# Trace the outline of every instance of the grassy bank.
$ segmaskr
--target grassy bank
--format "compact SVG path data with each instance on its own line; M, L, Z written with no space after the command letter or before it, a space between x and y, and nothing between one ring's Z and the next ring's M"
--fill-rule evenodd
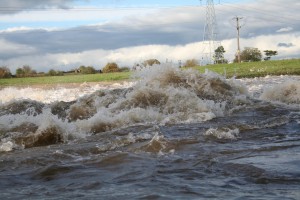
M94 82L115 81L128 80L130 77L131 73L129 72L121 72L117 73L97 74L89 74L83 75L85 74L74 75L54 76L34 77L18 78L0 79L0 86L11 86L28 85L49 84L56 84L75 83Z
M203 73L204 73L206 69L210 70L222 75L226 75L227 78L235 76L238 78L246 77L250 78L255 77L263 77L269 75L300 75L300 59L292 59L290 60L279 60L273 61L253 62L243 63L221 64L204 66L194 67L198 70Z
M202 74L207 69L226 76L228 78L235 76L238 78L245 77L260 77L268 75L300 75L300 59L293 59L291 60L283 60L273 61L257 62L243 63L223 64L203 66L200 66L193 68L199 70ZM80 83L87 82L115 81L129 80L132 72L120 72L118 73L90 74L86 75L81 74L77 75L51 76L39 77L17 78L0 79L0 86L18 86L22 85L25 86L29 85L48 84Z

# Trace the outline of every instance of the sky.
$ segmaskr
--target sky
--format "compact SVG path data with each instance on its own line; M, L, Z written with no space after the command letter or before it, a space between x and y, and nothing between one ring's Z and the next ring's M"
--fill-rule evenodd
M115 62L121 67L131 67L135 64L151 58L157 59L161 62L183 63L189 59L195 59L204 64L206 58L209 54L209 44L204 33L206 21L206 0L154 0L148 1L142 0L12 0L0 0L0 66L7 66L13 74L17 68L28 65L39 72L46 72L51 69L65 71L77 68L81 65L90 65L98 69L103 68L107 62ZM248 47L254 47L262 51L267 50L276 50L279 54L272 59L300 58L300 0L215 0L214 5L216 18L215 31L216 44L225 47L225 58L232 62L237 48L237 31L235 18L240 17L240 37L241 49Z

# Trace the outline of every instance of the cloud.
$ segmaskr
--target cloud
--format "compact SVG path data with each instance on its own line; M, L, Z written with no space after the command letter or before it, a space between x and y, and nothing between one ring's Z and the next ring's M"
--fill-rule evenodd
M52 7L65 9L68 8L68 4L75 1L75 0L30 0L10 0L8 1L0 1L0 7L2 8L1 12L2 16L4 14L10 14L20 12L27 9L42 8L47 8Z
M189 44L181 45L145 45L126 47L108 50L102 49L87 50L80 52L66 53L68 52L54 53L38 53L12 57L8 59L0 61L0 65L4 65L9 66L13 74L15 72L16 68L25 64L30 65L34 70L47 72L51 69L62 70L68 70L73 69L81 65L91 65L100 70L108 62L116 62L121 66L126 66L131 67L134 63L143 61L147 59L154 58L163 63L167 59L177 65L178 61L181 60L183 64L187 59L198 59L201 64L203 44L202 42L194 42ZM275 58L290 58L297 57L300 53L300 35L279 34L271 36L267 35L249 38L241 38L241 48L248 47L256 47L262 51L268 49L277 50L279 55ZM224 40L222 42L226 52L225 56L229 61L233 60L237 48L236 45L236 38ZM277 47L277 41L283 41L288 39L295 45L290 48L282 47ZM26 49L25 45L22 49Z
M3 39L0 39L0 59L9 59L15 57L27 55L32 55L38 52L36 50L34 47L28 45L24 45L7 41Z
M289 32L293 30L293 28L291 27L283 27L285 28L281 28L275 32L278 32L276 33Z
M278 45L276 46L281 47L286 47L287 48L292 47L295 45L292 43L278 43Z

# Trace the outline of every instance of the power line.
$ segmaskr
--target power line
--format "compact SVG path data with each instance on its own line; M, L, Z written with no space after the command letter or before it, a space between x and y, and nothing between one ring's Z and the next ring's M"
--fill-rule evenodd
M160 9L165 9L184 8L193 8L198 7L200 6L190 5L182 5L178 6L155 6L151 7L147 6L142 6L134 7L130 6L112 7L81 7L75 8L77 7L69 8L46 8L48 7L42 8L32 8L12 7L0 7L0 11L5 12L11 12L30 11L44 11L48 12L57 11L82 11L106 11L125 10L136 10L147 9L151 10Z
M240 10L248 11L248 12L260 14L264 15L268 15L268 16L272 17L273 20L283 19L296 21L300 21L300 19L296 18L294 17L296 16L289 15L287 14L283 15L279 15L281 16L273 14L264 10L263 10L249 6L245 7L246 6L236 6L232 4L222 4L221 2L221 5L228 7L234 8ZM290 16L291 18L286 17L286 16Z
M240 17L237 17L237 16L232 19L235 20L236 20L237 38L237 55L238 63L242 62L241 61L240 52L240 31L241 27L240 24L240 20L244 18Z

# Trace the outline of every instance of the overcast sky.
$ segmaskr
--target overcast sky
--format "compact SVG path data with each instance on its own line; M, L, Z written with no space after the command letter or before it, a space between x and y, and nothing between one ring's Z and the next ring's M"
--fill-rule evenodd
M201 1L197 0L154 0L148 1L142 0L40 0L0 0L0 66L8 66L13 74L17 68L27 64L39 72L46 72L50 69L63 70L69 70L81 65L93 65L96 69L100 69L108 62L116 62L121 66L131 66L137 62L152 58L156 58L162 62L169 61L177 62L195 58L201 62L207 53L207 43L203 42L206 11L206 0ZM300 58L300 0L219 0L215 0L215 10L217 22L216 36L226 50L225 56L228 60L233 60L237 47L236 40L236 22L233 17L241 17L241 48L248 47L255 47L261 50L277 50L279 55L274 59L295 58Z

